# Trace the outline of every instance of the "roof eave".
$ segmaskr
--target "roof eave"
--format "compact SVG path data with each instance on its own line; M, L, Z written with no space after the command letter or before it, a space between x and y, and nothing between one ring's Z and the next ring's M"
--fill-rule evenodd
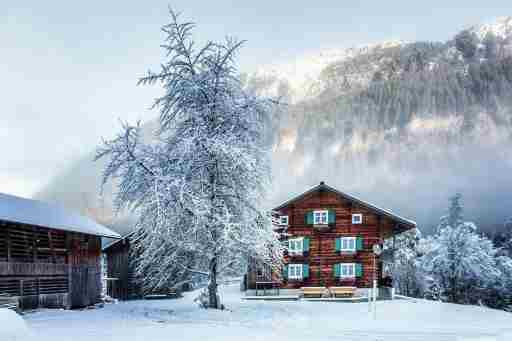
M384 210L370 203L364 201L360 199L329 186L324 183L320 183L309 190L285 202L272 210L278 211L292 203L309 194L321 189L328 190L333 192L351 201L353 201L359 204L375 211L387 217L404 225L409 226L409 229L412 229L417 227L417 222L407 219L406 219L386 210ZM403 231L409 230L407 228Z
M116 239L122 239L123 237L117 233L113 231L110 231L114 234L108 234L89 232L79 231L75 230L72 228L65 228L50 226L45 226L32 223L28 223L20 221L13 221L6 219L2 218L0 221L1 221L13 224L23 224L40 228L51 229L66 232L77 233L96 236L100 237Z

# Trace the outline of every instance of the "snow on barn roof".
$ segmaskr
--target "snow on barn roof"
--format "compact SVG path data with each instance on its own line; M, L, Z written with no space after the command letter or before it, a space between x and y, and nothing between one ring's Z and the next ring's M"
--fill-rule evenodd
M116 238L120 238L119 234L113 231L89 218L67 210L57 205L50 204L40 201L23 198L7 194L0 193L0 220L15 223L20 223L55 229L82 233L104 237Z
M340 191L334 188L327 185L322 181L320 184L301 194L289 200L275 208L274 207L274 211L278 211L288 205L297 200L302 198L307 195L318 190L325 190L333 192L344 198L348 200L356 203L371 210L375 211L410 228L414 228L417 225L415 221L407 219L396 214L388 210L384 209L372 204L365 201L354 196Z

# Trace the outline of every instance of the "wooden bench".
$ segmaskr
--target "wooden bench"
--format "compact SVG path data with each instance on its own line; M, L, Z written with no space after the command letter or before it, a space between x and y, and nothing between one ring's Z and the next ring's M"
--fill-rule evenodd
M329 287L329 291L333 298L334 297L353 297L355 294L357 288L355 287L345 286L343 287Z
M326 288L324 287L302 287L301 289L304 297L306 298L311 297L315 297L321 298L326 290Z

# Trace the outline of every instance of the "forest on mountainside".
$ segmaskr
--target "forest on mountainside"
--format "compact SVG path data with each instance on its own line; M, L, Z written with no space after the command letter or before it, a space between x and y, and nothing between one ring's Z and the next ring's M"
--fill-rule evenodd
M243 76L247 86L260 93L278 97L283 104L274 119L273 184L269 206L275 205L323 181L333 186L417 221L422 231L428 234L437 223L437 218L443 210L442 204L455 191L465 196L466 215L485 231L501 230L509 217L512 204L512 77L512 18L503 18L492 24L473 27L444 42L395 42L336 51L322 64L315 60L303 60L295 67L278 66ZM92 151L35 196L39 198L62 202L93 216L100 216L102 221L113 220L109 191L99 198L98 191L101 165L92 164ZM316 71L300 78L301 71L305 73L311 64ZM147 136L151 136L151 128L148 123Z

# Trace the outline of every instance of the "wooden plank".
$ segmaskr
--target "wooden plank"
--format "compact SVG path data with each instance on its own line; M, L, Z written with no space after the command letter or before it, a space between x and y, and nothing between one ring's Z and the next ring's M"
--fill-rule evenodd
M7 227L6 231L7 229L7 262L11 262L11 244L10 231Z
M382 243L383 221L378 213L357 205L331 192L315 192L308 195L289 206L282 209L281 214L289 216L289 225L286 232L293 236L306 236L310 238L310 244L309 255L285 255L285 263L308 263L310 267L310 277L302 281L289 280L284 283L283 288L299 288L305 286L345 286L370 287L374 268L373 263L372 245ZM325 209L334 210L336 215L335 225L324 231L320 231L305 223L304 217L307 211ZM333 266L338 263L359 263L363 265L363 274L362 278L344 279L334 278ZM363 237L363 250L351 253L335 252L335 239L343 236ZM363 224L352 224L352 213L363 213ZM248 279L253 277L249 274Z

